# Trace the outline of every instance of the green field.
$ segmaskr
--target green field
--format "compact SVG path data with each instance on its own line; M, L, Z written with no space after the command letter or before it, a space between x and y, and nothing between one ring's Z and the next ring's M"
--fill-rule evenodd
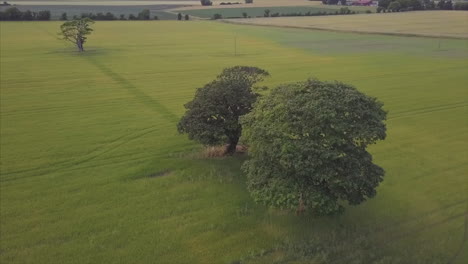
M173 22L167 21L97 22L84 55L56 38L60 22L0 22L0 157L0 263L235 263L240 260L249 263L396 263L467 263L468 187L467 173L468 127L468 50L465 40L400 37L233 25L206 21ZM375 198L359 206L348 207L344 215L337 217L300 217L254 204L245 187L245 179L239 168L244 156L220 159L203 159L198 154L201 147L176 132L176 124L184 110L182 105L192 98L196 88L210 81L226 66L249 65L267 69L273 76L264 83L270 86L302 80L312 76L325 80L336 79L356 85L360 90L381 100L389 112L387 139L371 148L376 163L386 170L386 176ZM236 36L238 56L232 55Z
M289 6L267 7L257 7L235 8L226 8L204 9L182 10L176 10L179 12L203 18L212 18L214 14L221 14L223 18L227 18L242 17L244 12L251 17L263 17L266 9L270 10L270 14L278 13L283 14L300 13L304 14L308 12L314 13L321 12L334 13L339 10L342 6L332 6L321 5L319 6ZM363 13L368 10L375 12L376 8L371 6L349 6L348 8L353 11L357 13Z

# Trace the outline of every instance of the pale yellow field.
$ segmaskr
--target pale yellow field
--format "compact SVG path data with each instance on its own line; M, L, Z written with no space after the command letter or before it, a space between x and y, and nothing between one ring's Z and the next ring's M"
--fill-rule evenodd
M291 27L355 32L368 33L377 33L403 35L428 36L439 37L462 38L468 38L468 12L462 11L421 11L417 12L368 14L342 16L294 17L260 18L223 20L226 22L267 26Z

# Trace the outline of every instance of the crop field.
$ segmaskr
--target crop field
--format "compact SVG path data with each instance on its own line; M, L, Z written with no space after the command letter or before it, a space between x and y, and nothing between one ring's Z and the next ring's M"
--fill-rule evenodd
M376 14L366 14L349 16L315 17L292 17L258 18L229 20L230 22L242 24L299 28L318 29L349 32L364 33L371 33L401 35L426 36L460 38L468 38L468 12L460 11L426 11L422 12L416 12Z
M334 13L343 7L340 6L312 5L314 6L285 6L263 7L254 7L232 8L223 8L201 9L182 9L178 8L176 12L180 12L194 16L204 18L212 18L214 14L221 14L223 18L236 18L242 17L244 12L251 17L263 17L266 9L270 10L270 14L278 13L283 14L300 13L304 14L308 12L315 13L319 12ZM370 10L371 12L375 12L376 8L367 6L349 6L348 8L353 11L363 13L367 10Z
M258 27L203 21L116 21L97 23L83 54L56 38L60 22L0 22L0 234L0 263L275 263L466 263L468 259L468 162L468 73L468 51L466 40L370 35L285 28ZM296 216L287 212L269 209L254 203L247 192L240 165L247 157L240 155L228 158L208 159L200 155L201 147L176 131L176 124L184 111L183 105L193 97L196 88L212 80L225 67L235 65L257 66L268 70L272 76L263 83L270 86L317 77L323 80L339 80L356 85L358 89L381 100L388 111L388 138L370 149L376 162L387 171L376 197L358 206L348 206L344 215L333 217ZM234 38L238 55L234 56Z

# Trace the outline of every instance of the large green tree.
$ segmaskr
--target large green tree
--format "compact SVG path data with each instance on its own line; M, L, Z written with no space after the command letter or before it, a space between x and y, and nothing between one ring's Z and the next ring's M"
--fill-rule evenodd
M386 138L386 112L382 109L383 105L374 98L365 95L352 86L339 82L323 82L314 79L306 81L277 87L268 95L261 98L255 105L253 110L242 118L242 124L244 128L244 138L249 146L249 160L242 166L248 177L248 188L255 200L273 207L295 209L300 213L307 209L319 214L331 214L343 211L343 201L356 205L376 195L376 188L383 179L384 170L373 163L371 154L366 151L366 146Z
M62 24L60 28L61 30L59 34L63 40L69 41L76 45L79 51L82 52L84 51L84 44L87 40L87 35L91 34L92 30L91 25L95 22L89 18L81 18L83 19L78 19L66 22Z
M186 112L178 124L178 131L181 133L187 133L190 139L196 140L205 145L216 145L227 144L226 153L230 154L234 153L242 132L242 127L239 122L239 117L248 113L251 109L258 96L257 89L254 85L269 76L268 72L257 67L239 66L224 69L220 75L213 81L201 88L197 89L194 99L185 105Z

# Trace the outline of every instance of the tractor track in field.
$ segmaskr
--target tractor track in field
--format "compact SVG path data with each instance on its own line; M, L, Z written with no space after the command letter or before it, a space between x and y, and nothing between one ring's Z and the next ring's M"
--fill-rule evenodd
M10 172L6 173L2 173L2 178L0 182L15 180L20 178L16 177L4 177L23 173L33 173L32 177L33 176L40 176L52 172L80 165L84 163L92 160L117 148L132 141L136 140L140 138L157 130L156 126L152 126L142 130L122 136L118 137L110 142L100 147L96 148L87 154L84 155L78 159L72 160L68 160L38 167L31 169ZM32 175L22 176L21 178L27 177ZM49 169L52 167L56 167L57 168Z
M456 109L457 108L468 107L468 103L464 102L459 102L461 103L456 103L444 105L433 106L416 109L405 111L398 112L390 116L388 119L389 120L397 119L402 118L411 117L424 114L441 111Z
M140 138L157 130L157 125L153 125L142 130L121 136L102 146L96 148L90 152L82 156L78 159L63 161L38 167L31 169L22 170L5 173L1 173L1 177L0 182L5 182L32 176L40 176L52 172L74 167L95 159L102 155L107 153L123 145ZM153 110L163 118L172 123L176 123L179 118L158 101L147 95L126 79L113 71L93 58L89 57L83 57L100 70L104 75L109 77L123 88L132 94L139 102ZM4 177L15 175L22 173L33 173L33 175L26 175L22 177ZM49 35L56 37L52 33L40 28Z

